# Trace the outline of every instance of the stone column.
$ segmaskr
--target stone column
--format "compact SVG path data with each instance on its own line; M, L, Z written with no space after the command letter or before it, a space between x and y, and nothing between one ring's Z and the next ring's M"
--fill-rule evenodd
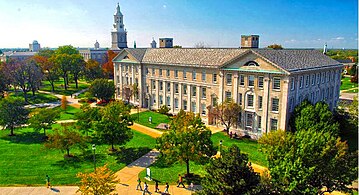
M188 97L187 104L187 110L188 112L191 111L191 95L192 97L191 89L191 85L187 84L187 99Z
M224 74L222 70L221 69L218 76L219 80L219 89L218 100L218 104L222 103L223 101L223 97L224 89L223 91L224 85Z
M122 64L119 64L119 87L118 85L119 91L118 90L119 96L120 97L118 98L123 99L123 93L122 88L123 90L123 83L122 76L123 72L122 74L123 69Z
M235 72L234 75L233 90L233 98L234 102L238 103L238 72Z
M269 74L264 78L264 82L263 86L264 90L262 103L263 109L262 114L263 112L262 120L262 124L265 124L263 125L262 126L262 133L266 133L269 132L270 124L267 123L270 123L269 114L270 104L269 106L270 94L270 74ZM245 95L243 98L247 98ZM245 103L247 102L245 101L244 101ZM243 106L245 106L244 104Z
M143 97L144 99L143 95L145 94L143 94L145 86L145 85L142 81L142 70L141 65L139 65L138 74L138 86L139 92L138 90L139 95L138 93L139 97L139 106L142 107L143 107Z
M163 99L164 105L168 106L167 105L167 82L165 81L163 81Z
M289 84L289 78L287 77L281 77L281 94L282 96L279 101L280 113L279 111L280 117L280 123L278 126L279 129L283 130L287 130L288 124L287 126L287 121L288 121L290 116L288 108L288 101L289 95L288 97Z
M172 112L173 114L174 110L174 83L172 82L170 82L170 109L171 107L170 112Z
M157 79L155 82L156 90L155 89L156 98L156 107L158 110L160 106L159 97L159 82Z
M183 102L182 97L183 94L182 93L183 84L181 83L179 83L179 89L178 102L179 100L178 104L179 102L178 106L179 110L182 109L182 100Z
M199 86L196 86L197 95L196 98L197 102L196 100L196 106L197 110L196 108L197 113L200 113L201 107L200 109L201 101L201 96L200 91L201 93L200 88Z

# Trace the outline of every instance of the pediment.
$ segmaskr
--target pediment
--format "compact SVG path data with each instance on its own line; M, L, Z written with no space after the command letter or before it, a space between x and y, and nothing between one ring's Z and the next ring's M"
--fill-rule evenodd
M269 61L265 58L251 51L243 54L238 57L230 62L229 62L221 67L223 69L243 71L253 72L274 73L287 73L287 71L275 64Z
M122 50L113 60L113 62L120 62L135 63L139 63L139 61L132 55L127 51L126 50Z

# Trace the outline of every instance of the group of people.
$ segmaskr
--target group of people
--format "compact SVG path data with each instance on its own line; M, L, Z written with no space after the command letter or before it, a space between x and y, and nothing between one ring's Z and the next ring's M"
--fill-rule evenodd
M238 136L236 132L233 134L231 130L229 133L229 137L232 139L233 138L238 138Z
M143 190L141 184L141 180L139 177L137 181L138 183L136 187L136 190L140 190L143 191L143 195L147 194L145 193L152 194L149 191L147 182L144 182L143 187L144 187ZM183 178L179 173L178 177L179 175L178 183L177 187L180 187L181 184L184 189L185 187L185 186L183 182ZM158 183L159 183L156 179L155 181L155 190L154 192L160 193L159 187ZM166 182L165 189L163 192L165 194L169 194L169 184L167 183ZM193 188L193 183L191 183L191 187L190 185L191 191Z

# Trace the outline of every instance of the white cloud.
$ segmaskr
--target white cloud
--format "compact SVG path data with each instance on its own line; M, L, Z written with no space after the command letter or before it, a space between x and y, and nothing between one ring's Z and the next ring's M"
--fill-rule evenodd
M344 40L346 38L342 37L336 37L331 39L338 40Z
M163 8L166 9L168 7L165 5L163 5Z

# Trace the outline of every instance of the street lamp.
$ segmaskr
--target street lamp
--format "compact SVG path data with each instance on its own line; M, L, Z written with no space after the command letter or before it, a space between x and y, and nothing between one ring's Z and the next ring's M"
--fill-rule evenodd
M94 165L94 171L96 171L96 160L95 156L96 146L94 143L92 146L92 150L94 151L93 155Z
M220 143L220 157L222 157L222 153L221 155L222 149L222 141L221 139L219 145Z

